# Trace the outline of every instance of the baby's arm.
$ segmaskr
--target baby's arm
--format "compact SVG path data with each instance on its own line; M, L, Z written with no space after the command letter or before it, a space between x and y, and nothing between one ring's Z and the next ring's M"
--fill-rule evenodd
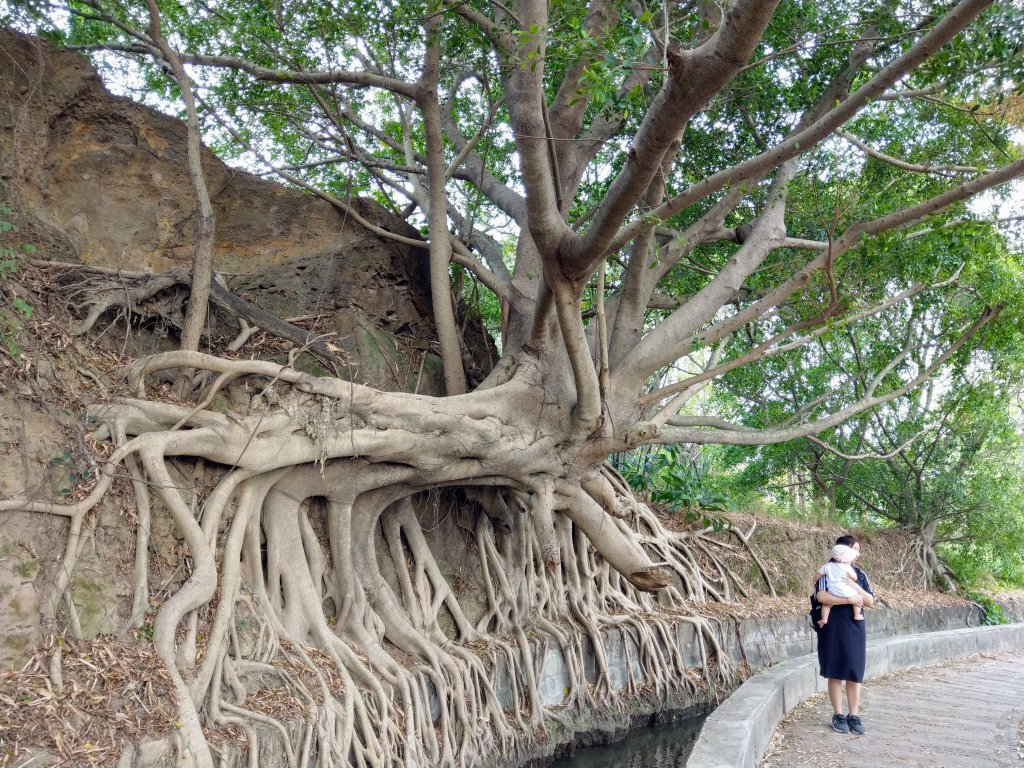
M829 579L828 584L828 591L833 594L839 597L849 598L857 594L855 587L849 582L839 579Z

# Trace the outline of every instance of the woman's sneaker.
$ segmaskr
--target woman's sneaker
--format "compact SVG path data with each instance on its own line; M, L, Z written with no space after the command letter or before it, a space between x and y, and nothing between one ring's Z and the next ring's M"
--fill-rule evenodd
M846 716L839 714L835 714L832 719L831 726L834 731L845 734L850 732L850 728L848 724L848 719Z
M858 715L847 715L846 722L849 730L856 734L861 735L865 734L866 731Z

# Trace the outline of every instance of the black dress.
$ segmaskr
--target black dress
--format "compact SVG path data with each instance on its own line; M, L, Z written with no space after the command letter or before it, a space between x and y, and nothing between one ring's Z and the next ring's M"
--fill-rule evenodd
M853 605L844 604L832 606L828 621L818 634L818 657L821 677L857 682L863 682L866 663L866 620L856 621L853 617ZM860 569L855 568L860 587L873 595L866 575ZM827 577L823 576L818 580L818 591L827 591Z

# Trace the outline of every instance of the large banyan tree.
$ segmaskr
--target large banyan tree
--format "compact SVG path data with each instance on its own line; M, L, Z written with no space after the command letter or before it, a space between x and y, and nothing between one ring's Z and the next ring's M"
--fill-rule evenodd
M190 299L178 350L138 360L129 373L131 395L95 407L96 438L114 446L89 496L69 507L14 498L0 505L70 517L66 563L46 609L61 616L84 517L121 475L130 474L140 521L159 505L173 518L192 560L188 579L157 611L151 637L175 684L183 741L199 766L214 763L203 727L231 723L247 732L252 760L259 762L259 728L270 728L293 764L316 756L322 765L468 765L516 751L558 717L538 696L539 649L545 641L561 648L571 679L565 707L606 706L613 698L599 635L608 628L629 628L650 683L660 692L687 681L682 659L662 635L688 604L734 594L737 585L701 531L666 525L606 462L610 456L642 446L715 443L761 445L821 433L873 407L905 396L948 364L964 364L1013 309L1000 292L1016 267L993 242L996 223L973 213L966 201L1024 174L1011 138L1019 113L1020 11L984 0L949 3L596 0L418 0L256 3L77 0L65 8L29 3L19 20L96 54L115 73L126 60L159 98L179 100L189 127L189 169L199 211ZM198 156L203 135L239 162L311 191L384 237L399 238L429 261L433 311L447 394L443 397L385 391L267 361L196 352L213 280L210 255L216 224ZM766 387L789 354L869 320L885 324L894 343L869 377L836 366L832 388L783 412L765 411L757 427L703 406L702 390L760 376ZM428 547L416 509L441 488L472 512L473 580L485 597L469 606ZM493 326L501 356L483 382L469 392L456 305L471 284ZM254 679L289 678L310 711L299 730L246 708ZM420 228L423 240L382 231L349 204L356 194L372 196ZM216 485L205 497L181 492L170 468L200 460L217 469ZM139 536L133 621L140 624L147 608L147 542ZM244 381L249 407L212 408L216 393ZM146 298L119 284L89 316ZM177 399L153 397L152 376L177 371ZM310 669L304 684L270 661L281 656ZM494 681L499 667L521 707L503 704ZM242 615L260 628L257 643L239 642ZM583 647L596 652L596 684L585 681ZM335 348L321 339L306 346L329 366Z

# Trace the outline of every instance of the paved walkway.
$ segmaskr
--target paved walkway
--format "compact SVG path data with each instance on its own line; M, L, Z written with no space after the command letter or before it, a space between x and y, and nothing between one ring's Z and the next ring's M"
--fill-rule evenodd
M829 726L832 711L825 694L816 695L792 711L778 726L762 764L762 768L1016 768L1024 767L1024 652L1018 651L989 655L983 655L867 681L862 690L861 716L868 733L863 736L835 734Z

